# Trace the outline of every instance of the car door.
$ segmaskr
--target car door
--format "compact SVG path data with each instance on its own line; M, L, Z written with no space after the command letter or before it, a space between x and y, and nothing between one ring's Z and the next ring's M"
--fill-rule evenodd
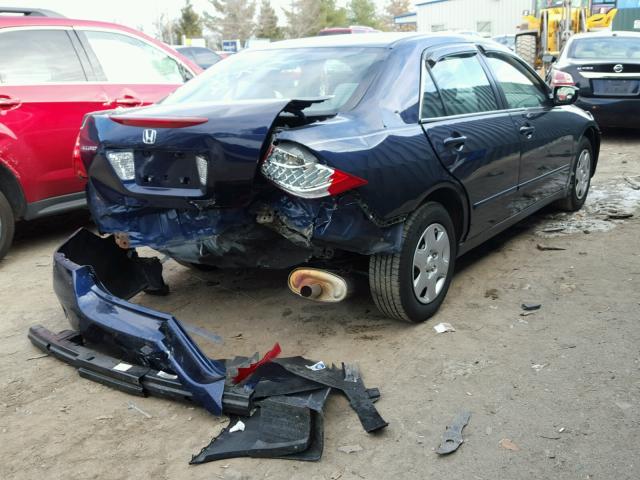
M565 188L569 178L571 162L574 156L574 140L570 125L563 121L563 107L554 107L549 91L540 78L516 57L500 52L486 52L485 57L488 65L494 77L520 136L521 154L518 183L519 195L518 209L522 210Z
M76 30L95 69L109 100L111 107L134 107L154 103L164 98L194 75L188 68L167 52L148 42L143 39L123 31L90 29L89 27Z
M423 87L421 115L421 123L432 145L445 168L462 183L467 193L471 208L469 239L493 227L513 214L512 203L516 197L520 151L520 141L509 113L502 110L496 90L487 73L475 46L467 45L427 52L423 66Z
M70 27L21 27L0 29L0 121L0 160L6 163L19 177L28 203L81 192L85 185L74 173L72 165L72 152L83 116L88 112L105 108L105 98L101 88L90 82L91 76L87 69L88 63Z

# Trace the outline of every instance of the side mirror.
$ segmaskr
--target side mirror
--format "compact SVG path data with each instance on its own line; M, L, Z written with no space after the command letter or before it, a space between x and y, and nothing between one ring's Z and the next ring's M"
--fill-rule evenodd
M557 57L551 54L546 54L542 56L542 60L544 64L550 64L556 62L557 58Z
M571 86L559 86L554 88L554 104L560 106L573 104L577 101L579 89L575 87Z

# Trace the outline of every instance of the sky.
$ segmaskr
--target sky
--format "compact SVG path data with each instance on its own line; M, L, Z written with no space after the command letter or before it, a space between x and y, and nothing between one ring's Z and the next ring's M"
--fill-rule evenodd
M155 20L163 13L176 18L184 4L184 0L0 0L0 4L5 7L38 7L53 10L68 17L105 21L123 24L130 27L140 29L149 34L154 34L155 30L153 26ZM285 23L281 8L290 6L291 0L271 0L271 4L275 8L281 19L281 23ZM205 0L192 0L192 3L197 11L201 11L211 5ZM374 0L381 13L387 0ZM346 5L349 0L338 0L338 4Z

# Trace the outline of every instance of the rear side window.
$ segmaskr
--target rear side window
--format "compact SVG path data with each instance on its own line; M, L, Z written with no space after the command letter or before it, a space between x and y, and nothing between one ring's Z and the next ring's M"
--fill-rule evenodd
M123 34L94 31L85 31L84 34L92 50L99 62L107 81L115 83L159 83L178 84L183 83L184 79L177 61L162 51L142 41Z
M498 105L494 92L476 54L466 54L446 57L431 66L431 73L439 92L447 116L469 114L498 110ZM423 108L423 117L427 116L430 108L438 108L435 102L436 107ZM425 88L424 94L428 93Z
M539 80L513 58L490 54L487 57L487 61L506 98L508 108L531 108L544 106L548 102L546 93L542 89Z
M76 52L66 31L62 30L30 30L0 32L0 84L18 84L22 85L31 84L81 82L86 81L86 76Z

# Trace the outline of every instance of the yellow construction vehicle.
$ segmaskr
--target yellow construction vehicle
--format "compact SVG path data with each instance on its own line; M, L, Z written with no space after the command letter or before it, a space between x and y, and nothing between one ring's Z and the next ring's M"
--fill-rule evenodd
M523 22L516 36L516 53L535 68L545 70L548 63L558 56L569 38L574 34L611 28L617 9L614 8L605 13L594 12L594 2L587 0L533 0L532 11L524 11Z

